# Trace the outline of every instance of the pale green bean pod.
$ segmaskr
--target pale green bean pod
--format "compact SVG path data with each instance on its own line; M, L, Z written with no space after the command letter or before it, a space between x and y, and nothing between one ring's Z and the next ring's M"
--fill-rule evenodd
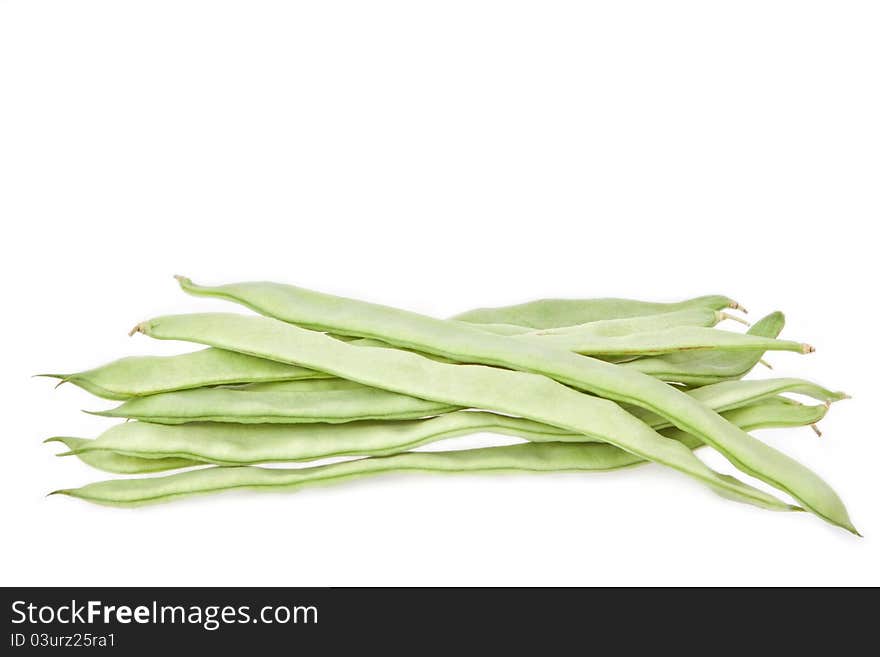
M128 399L176 390L192 389L206 386L237 383L285 381L326 377L327 375L300 367L220 349L209 348L194 352L171 356L140 356L123 358L93 369L72 374L46 374L38 375L61 379L61 383L70 382L101 398L124 401Z
M372 419L400 420L421 418L445 413L457 409L454 405L420 399L407 395L349 382L340 383L334 380L335 389L302 389L301 382L288 382L257 384L256 388L226 387L202 388L165 393L131 399L113 409L90 413L107 417L126 418L165 424L176 424L188 422L288 423L335 423Z
M654 332L646 332L610 337L594 335L589 331L535 335L529 334L510 336L511 340L540 340L542 346L551 347L586 355L602 356L609 355L640 355L675 354L682 352L707 351L719 352L734 351L762 352L770 350L794 351L800 353L812 353L813 347L800 342L783 340L702 327L676 327Z
M251 384L198 389L159 394L130 400L113 409L95 413L103 416L166 424L194 422L280 423L349 422L367 419L415 419L458 410L462 407L429 402L404 395L368 387L358 383L338 378ZM786 392L798 392L825 402L841 399L842 395L800 379L770 379L757 381L734 381L727 385L704 386L687 392L715 411L728 410ZM637 407L626 409L652 426L670 426L669 422L653 413Z
M788 393L802 395L829 404L849 397L845 393L832 391L809 381L796 378L775 378L759 380L734 380L717 383L686 391L687 394L707 407L719 413L740 408ZM642 408L624 405L629 412L655 428L662 428L673 426L669 420L653 412Z
M89 439L67 436L56 436L45 440L44 443L62 443L68 448L69 452L63 455L71 455L75 452L77 457L86 464L96 469L115 474L128 474L135 475L148 474L202 465L206 464L203 462L174 457L164 458L150 458L134 457L107 450L90 450L89 445L94 441Z
M307 461L340 456L376 456L397 453L449 438L480 432L486 432L538 442L590 442L588 437L527 420L480 411L458 411L425 420L403 421L363 421L340 425L251 425L212 423L195 423L182 426L132 422L116 425L94 440L71 439L70 451L61 455L81 455L98 452L152 459L178 459L221 465L240 465L272 462ZM824 416L827 405L807 406L781 398L771 398L726 413L725 417L739 426L747 428L798 426L816 423ZM66 442L68 437L53 437L46 442ZM666 436L682 436L678 430L667 429Z
M598 320L582 324L568 325L539 329L530 329L515 334L530 334L536 336L549 336L568 335L581 333L599 337L618 337L637 333L654 332L672 328L689 326L712 328L725 319L730 319L747 324L749 323L734 315L707 308L690 309L643 316ZM479 329L494 325L474 324Z
M676 303L657 303L615 298L583 299L545 299L504 307L474 309L457 315L452 319L472 323L502 323L541 329L575 325L604 320L611 320L668 313L682 310L697 309L720 310L728 308L743 309L734 301L726 296L715 295L700 297ZM189 279L182 279L188 284Z
M67 495L102 505L128 507L170 501L192 495L243 489L262 491L294 490L307 484L338 482L368 475L389 472L457 473L599 471L621 468L639 462L633 455L605 444L549 443L524 443L516 445L446 452L409 452L383 457L374 457L326 465L293 469L268 468L251 466L212 466L159 477L117 479L89 484L79 488L58 490L51 493Z

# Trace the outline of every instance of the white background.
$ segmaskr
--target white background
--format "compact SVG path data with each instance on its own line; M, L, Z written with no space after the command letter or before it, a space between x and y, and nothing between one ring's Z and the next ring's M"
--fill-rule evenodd
M293 2L56 2L0 1L0 209L3 224L2 487L2 583L26 585L659 584L880 584L880 439L877 428L877 238L880 125L878 9L872 2ZM182 295L170 277L179 272L207 284L268 278L444 316L475 306L504 304L545 296L629 296L662 301L717 292L738 298L756 316L778 308L788 312L786 336L814 343L817 354L772 356L777 374L804 376L855 395L831 409L820 440L807 428L759 434L820 472L840 492L865 538L860 540L804 514L776 514L724 501L688 479L654 466L616 473L488 477L388 477L290 494L234 493L133 510L104 508L44 493L107 477L39 443L50 434L96 436L109 422L78 412L108 406L69 385L57 390L34 372L84 369L126 354L167 353L183 347L125 336L131 324L157 314L234 307Z

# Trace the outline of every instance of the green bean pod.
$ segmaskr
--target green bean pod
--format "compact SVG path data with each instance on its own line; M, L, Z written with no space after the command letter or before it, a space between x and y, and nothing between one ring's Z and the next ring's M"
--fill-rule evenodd
M70 382L99 397L120 401L165 392L222 384L324 378L328 375L292 365L246 355L226 350L210 348L194 352L171 356L148 356L126 357L93 369L72 374L44 374L38 375L61 379L61 383Z
M251 466L214 466L196 469L166 476L111 480L89 484L79 488L57 490L50 494L61 494L108 506L131 507L160 502L165 502L193 495L241 489L261 491L291 491L308 484L339 482L373 474L396 472L454 473L596 471L616 469L637 463L638 459L632 455L604 444L525 443L516 445L447 452L408 452L385 457L374 457L327 465L293 469L266 468Z
M62 443L69 449L62 455L76 455L82 462L96 469L116 474L149 474L201 465L205 462L173 457L163 458L151 458L135 457L107 450L92 450L88 448L94 440L68 436L55 436L45 440L44 443Z
M475 309L456 315L453 319L470 323L502 323L541 329L575 325L604 320L610 320L662 314L684 310L697 309L720 310L728 308L741 309L738 303L725 296L714 295L701 297L675 303L657 303L615 298L583 299L543 299L505 307ZM182 284L197 289L188 279L182 279Z
M538 442L586 442L589 438L527 420L478 411L459 411L425 420L384 422L380 421L355 422L344 425L254 425L201 423L177 426L130 422L114 426L94 440L72 439L70 451L62 454L79 456L101 452L147 459L177 459L192 464L240 465L272 462L307 461L340 456L376 456L397 453L449 438L481 432L487 432ZM806 406L779 397L727 412L724 416L739 426L748 429L767 427L798 426L816 423L825 415L826 405ZM680 430L668 429L665 435L676 437L690 446L693 441L685 439ZM46 442L66 442L68 437L53 437ZM175 463L176 468L187 466Z
M796 378L775 378L759 380L732 380L696 388L685 392L690 396L707 407L719 413L743 407L770 399L778 399L778 395L789 393L802 395L829 404L849 397L845 393L832 391L809 381ZM667 419L655 413L642 408L625 405L626 409L632 414L657 429L673 426Z
M310 423L321 422L344 423L370 419L415 419L460 410L460 407L430 402L400 394L368 387L355 382L337 378L250 384L180 391L130 400L111 410L97 413L101 415L164 424L178 424L192 422L259 423ZM787 392L796 392L827 402L842 399L845 395L833 392L801 379L770 379L750 381L734 381L691 390L687 393L711 409L718 411L728 410ZM656 414L637 407L627 407L628 411L656 428L670 426L669 422Z
M586 355L602 356L607 355L651 355L700 351L726 352L730 351L761 352L771 350L792 351L800 353L811 353L814 348L803 343L702 327L676 327L654 332L646 332L610 337L592 335L589 331L535 335L529 334L510 337L516 340L527 339L531 340L540 339L542 345Z
M286 423L337 423L373 419L397 420L423 418L456 410L455 406L345 381L343 388L299 391L288 382L259 384L254 388L226 387L202 388L165 393L128 400L116 408L90 413L101 416L133 419L162 424L175 424L191 422Z
M582 334L597 337L617 337L639 333L661 331L667 329L686 326L705 327L711 328L724 319L734 319L741 322L745 321L726 313L708 308L689 309L643 316L599 320L581 324L530 330L513 334L527 334L535 336L551 336ZM485 328L493 325L475 324L479 328Z

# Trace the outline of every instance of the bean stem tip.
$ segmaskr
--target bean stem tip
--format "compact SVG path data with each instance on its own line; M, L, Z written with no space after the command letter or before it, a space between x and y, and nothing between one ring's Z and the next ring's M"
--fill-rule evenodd
M131 329L128 333L129 336L133 336L136 333L145 333L145 322L140 322Z
M732 320L738 322L747 326L751 326L751 323L743 318L737 316L729 313L721 312L719 314L719 321L728 320Z

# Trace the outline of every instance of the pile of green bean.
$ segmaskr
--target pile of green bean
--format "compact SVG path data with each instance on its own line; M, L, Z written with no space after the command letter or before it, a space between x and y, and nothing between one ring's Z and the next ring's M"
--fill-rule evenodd
M857 534L837 493L814 472L746 432L755 428L814 426L832 403L847 396L798 378L742 379L772 350L810 353L810 345L779 338L785 319L779 311L762 318L743 333L715 328L723 320L745 321L731 311L744 310L725 296L706 296L675 303L652 303L620 299L543 300L507 307L483 308L442 319L275 283L258 282L205 287L178 276L182 289L193 295L226 299L258 314L207 313L158 317L138 324L133 330L156 339L186 341L207 347L183 355L127 357L77 374L46 374L120 404L95 414L126 420L93 439L63 436L49 438L89 465L111 473L137 475L183 470L169 475L113 479L54 492L112 506L131 506L232 489L295 490L307 484L334 482L382 472L444 472L605 471L653 461L693 477L725 497L774 510L809 512ZM413 451L420 446L475 432L490 432L523 440L518 443L475 449ZM693 451L705 445L718 451L740 471L788 495L791 501L708 467ZM280 468L279 463L316 461L332 457L356 457L334 463ZM801 394L820 403L800 403L785 393Z

